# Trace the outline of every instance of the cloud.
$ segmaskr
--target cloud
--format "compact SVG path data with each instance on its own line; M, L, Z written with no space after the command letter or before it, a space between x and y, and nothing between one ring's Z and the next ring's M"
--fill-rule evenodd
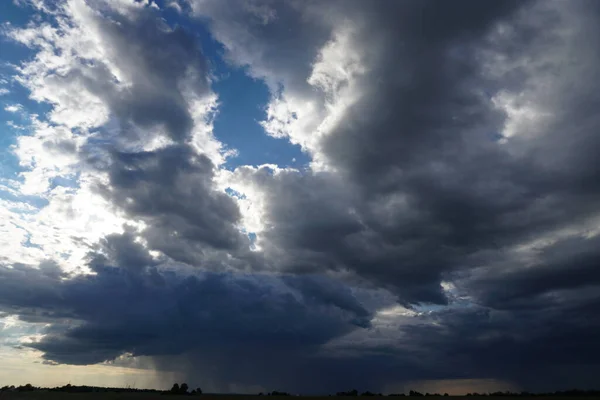
M5 111L12 113L16 113L22 110L23 109L22 105L18 104L13 104L15 105L9 105L4 108Z
M595 41L582 42L584 37L596 37L598 9L585 1L577 4L500 2L491 8L472 2L443 6L422 2L396 4L372 2L367 11L359 2L329 3L321 7L291 2L273 7L276 18L263 25L248 22L244 32L218 21L242 18L223 13L219 8L195 2L198 12L215 18L213 30L235 62L248 64L252 73L268 75L283 86L273 91L265 130L296 143L299 137L315 163L309 172L240 167L229 177L232 188L248 196L238 201L264 222L257 231L259 248L287 272L325 271L353 283L362 278L393 291L404 305L418 309L420 303L454 304L457 300L444 286L451 281L467 304L480 304L484 310L531 309L545 314L539 336L512 343L505 351L517 355L519 346L535 341L539 349L553 347L551 321L554 308L572 308L573 319L564 319L563 340L583 328L574 320L589 318L595 306L595 239L597 166L588 150L596 148L596 116L588 111L596 101L596 91L583 82L594 82L593 66L599 62ZM285 27L299 33L325 21L331 22L314 40L295 52L294 42L261 36ZM554 353L543 361L567 382L567 351ZM468 326L470 314L465 319L450 317L440 322L459 338ZM268 57L270 48L291 51L294 66ZM494 332L499 338L510 338L510 324L519 324L517 314ZM321 17L300 22L286 14L292 9L304 17L318 7ZM419 348L421 334L425 343L437 330L418 330L410 342ZM248 40L254 40L257 57L236 49ZM486 365L476 354L480 349L467 348L465 359ZM427 366L425 375L438 377L452 372ZM426 361L434 364L435 355L454 343L441 343ZM586 60L569 68L564 62L573 57ZM473 327L474 335L487 329L478 323ZM542 383L530 375L520 383ZM508 357L504 369L517 360ZM518 382L515 373L506 377ZM533 353L527 362L536 363Z
M73 1L58 6L60 13L57 18L58 28L47 24L37 27L11 30L11 38L33 47L42 46L35 60L24 67L21 82L33 92L33 98L50 102L56 105L50 116L54 122L62 122L71 127L84 125L90 128L106 123L109 113L121 119L122 123L131 123L146 130L157 125L163 127L167 136L176 141L182 140L189 136L193 121L187 102L188 98L202 97L208 95L207 67L203 56L192 37L180 28L172 29L154 15L154 11L148 8L139 9L134 13L126 6L112 8L102 2L95 8L79 1ZM72 53L72 57L55 57L52 53L57 50ZM57 73L40 76L40 72L51 68L56 69ZM76 99L82 102L78 107L71 106ZM135 38L135 42L130 42L128 38Z
M1 273L12 289L2 291L1 307L27 323L48 323L44 336L24 344L42 352L44 359L55 363L84 365L109 361L123 354L152 357L159 364L163 358L202 354L214 365L235 365L246 359L285 354L291 357L310 358L326 340L352 330L368 327L370 313L354 298L350 288L323 277L235 273L258 265L263 258L250 252L248 239L238 226L240 214L236 203L215 185L215 176L219 147L211 143L210 124L197 108L212 101L206 65L195 42L182 31L170 30L143 7L101 3L93 9L86 3L74 1L59 4L54 16L56 23L11 30L11 37L39 51L35 59L19 69L19 81L32 91L32 98L52 103L48 122L32 117L33 136L20 138L16 150L30 184L18 185L21 193L43 194L48 202L25 225L20 243L30 240L43 256L50 254L59 261L43 261L37 269L9 258ZM70 270L60 262L64 255L57 243L37 238L44 232L40 226L65 226L71 222L77 230L63 245L84 253L69 257ZM243 367L229 377L219 372L209 374L215 385L229 385L234 379L250 383L253 369ZM52 186L52 180L77 172L72 187ZM110 215L107 226L87 228L90 216ZM239 354L222 355L223 348L237 348ZM37 286L36 297L28 296L27 291ZM273 383L279 379L273 370Z
M21 265L0 269L3 284L0 302L2 309L17 314L25 321L51 323L40 339L27 345L44 352L45 360L71 364L92 364L113 359L125 353L135 356L174 356L193 353L200 355L205 369L211 365L222 368L252 359L263 364L277 378L277 373L270 362L277 357L310 359L321 344L331 338L368 324L370 314L345 287L323 278L290 276L280 278L272 276L205 272L187 275L168 266L156 267L147 254L141 256L141 247L132 243L128 235L113 236L104 242L104 250L108 252L107 263L111 259L122 263L122 268L100 263L98 256L93 259L94 275L80 275L66 279L65 275L56 265L47 263L37 268ZM243 369L228 377L214 372L204 377L217 384L229 383L228 379L246 380L251 370ZM35 296L28 295L30 290L35 290Z
M555 5L502 2L491 8L469 3L468 14L451 7L428 7L413 2L391 8L382 4L360 18L354 14L361 6L350 2L345 11L330 17L337 21L346 18L353 23L331 30L331 39L322 40L322 48L307 56L304 65L314 57L313 71L301 71L270 59L269 68L302 75L324 92L340 92L332 82L344 82L360 91L360 96L343 111L338 123L323 135L313 131L317 143L310 150L327 164L332 173L322 173L318 169L305 175L287 171L272 175L240 167L232 179L241 189L253 184L252 193L269 188L259 195L263 219L270 222L270 230L259 236L259 242L289 254L298 247L319 253L319 267L348 268L370 278L404 287L398 291L410 301L443 301L440 280L457 269L476 267L485 251L501 257L501 251L553 233L559 224L572 227L597 214L579 203L588 201L588 190L594 191L592 182L581 195L570 183L574 177L563 163L560 171L537 158L550 152L533 150L535 139L524 143L520 136L501 143L490 134L501 131L511 116L498 109L496 99L516 84L511 77L490 73L490 63L500 56L509 69L525 54L532 54L551 43L558 53L572 47L580 32L559 30L582 10ZM512 39L553 16L555 25L543 38L523 42L521 51L502 48L499 31ZM285 46L256 38L265 31L291 25L300 32L307 27L281 17L269 22L270 28L252 24L248 35L260 43L255 46ZM344 52L349 72L336 77L331 75L338 64L336 46L352 49ZM548 126L548 135L570 141L573 136L556 127ZM595 167L589 162L577 170L578 179L595 174ZM536 63L521 73L531 82L540 75ZM553 152L567 158L581 154L572 147ZM562 58L550 58L543 68L561 68ZM215 36L230 38L221 26L215 21ZM252 68L263 69L264 60L245 60ZM228 41L224 40L233 57L242 57ZM216 12L216 18L225 18L209 7L198 7L199 12ZM284 93L295 88L281 78ZM578 50L589 59L594 52L584 48ZM426 289L420 294L409 292L422 284ZM432 22L425 27L412 21L423 19ZM540 18L529 15L531 9L540 10ZM387 43L403 42L403 46L385 47ZM593 139L585 131L578 137ZM398 16L407 22L398 26ZM584 26L581 35L594 26ZM544 147L552 141L539 140ZM305 116L297 114L300 125ZM303 12L310 10L294 4Z
M99 3L92 5L80 1L59 2L49 8L42 2L31 5L48 16L48 20L23 27L12 27L6 32L9 37L35 50L35 57L22 63L17 69L15 80L30 90L32 99L50 103L50 111L44 116L31 114L26 125L31 134L18 137L14 150L21 168L16 191L21 195L41 196L49 205L28 216L11 212L11 218L29 239L22 240L36 245L27 247L28 258L40 260L49 255L68 268L78 268L90 246L104 236L121 231L125 220L94 190L108 179L106 168L100 169L97 164L106 153L105 144L117 152L151 151L178 141L186 143L218 163L223 161L219 143L213 138L209 115L215 99L208 85L208 71L203 55L194 38L180 29L172 29L149 8L140 3ZM10 260L25 261L22 256L10 251L5 254ZM67 229L56 230L52 226L62 226ZM158 43L160 51L153 49Z
M161 251L174 260L195 265L201 264L203 260L202 255L211 248L218 249L240 250L249 246L248 238L243 236L236 225L240 217L238 208L231 198L218 190L213 183L213 170L214 166L206 156L197 154L193 149L187 146L173 146L150 152L133 153L112 152L107 184L97 186L97 190L112 204L125 212L126 218L144 222L145 227L143 235L152 249Z
M200 17L223 47L227 61L268 84L271 95L263 125L266 134L300 144L313 161L306 171L269 165L224 170L222 146L212 135L211 118L219 104L211 90L209 64L191 32L169 26L148 2L87 3L73 0L45 10L55 23L36 23L9 31L12 38L36 50L36 56L18 69L18 80L31 91L31 97L53 106L45 117L31 117L32 135L19 137L14 151L25 171L14 192L41 196L47 203L26 217L7 208L27 209L25 201L4 204L8 237L1 249L20 248L6 255L0 271L0 308L28 323L48 323L44 336L26 343L52 362L85 365L112 360L125 354L149 358L158 371L177 371L192 383L201 374L214 391L259 387L314 392L343 390L349 382L366 391L410 382L446 379L493 379L533 391L591 385L599 369L596 315L598 311L598 205L597 127L598 7L591 2L497 2L492 5L469 0L452 3L409 1L249 2L242 6L225 1L195 0L181 7L181 18Z
M585 320L597 304L597 299L586 304L564 304L551 310L520 310L510 313L486 310L447 312L434 317L435 324L418 325L406 329L407 339L420 338L419 347L425 352L420 355L423 366L432 370L428 375L494 377L508 380L521 387L536 390L551 390L556 387L591 387L590 372L597 368L598 347L592 340L598 329L597 324ZM549 376L555 377L555 382L548 381ZM585 348L586 355L582 355L580 351Z
M578 236L571 236L536 250L530 259L526 269L512 258L501 261L502 265L496 268L484 268L463 278L470 294L478 299L481 303L499 310L515 310L533 308L550 309L557 306L564 306L564 302L573 303L583 300L587 302L588 291L593 290L600 285L600 280L596 266L600 256L597 250L599 236L588 238Z

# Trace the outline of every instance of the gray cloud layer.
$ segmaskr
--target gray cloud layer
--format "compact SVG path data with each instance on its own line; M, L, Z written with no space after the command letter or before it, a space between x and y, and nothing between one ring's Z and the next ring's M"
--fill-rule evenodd
M104 97L123 124L146 128L165 125L174 144L157 150L132 153L110 148L101 164L88 153L81 154L87 165L109 177L95 189L128 219L145 222L146 229L105 237L90 254L89 266L96 274L68 277L50 262L37 268L21 265L0 268L0 309L18 314L24 321L50 321L48 335L31 346L42 351L46 359L62 363L89 364L112 359L124 353L154 357L159 369L186 364L188 377L221 390L231 383L304 391L337 390L353 385L376 391L392 383L426 379L498 378L535 391L594 384L600 365L598 312L600 277L597 227L600 173L595 157L600 144L598 133L599 10L595 2L429 1L343 1L319 2L250 2L247 8L223 1L195 3L233 63L247 65L252 75L265 79L274 91L278 84L304 97L313 95L306 81L320 49L344 20L353 24L352 50L365 55L365 72L353 83L360 96L343 114L341 121L309 151L327 161L330 172L238 168L233 176L263 193L266 213L260 251L249 251L250 240L237 229L242 214L234 201L215 187L215 165L207 156L197 153L187 140L192 121L178 86L193 68L192 86L202 93L208 90L206 63L190 36L182 31L164 31L150 15L103 30L135 77L129 98ZM384 326L378 325L378 311L396 302L421 314ZM125 34L134 41L123 48ZM342 347L327 347L338 339Z

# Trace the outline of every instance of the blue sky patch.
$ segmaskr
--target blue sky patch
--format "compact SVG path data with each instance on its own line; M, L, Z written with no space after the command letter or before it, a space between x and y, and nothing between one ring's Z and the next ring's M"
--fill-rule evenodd
M310 161L309 157L301 151L300 146L292 144L286 139L274 138L266 134L259 122L266 119L266 107L270 97L269 91L266 85L260 80L250 77L243 68L236 67L225 61L223 56L224 52L223 46L215 40L208 31L205 25L183 17L171 7L164 7L164 2L156 2L163 9L161 13L170 26L180 26L190 32L194 33L202 48L203 53L211 65L215 79L212 87L219 97L219 104L218 113L214 121L214 128L213 132L216 138L229 148L238 150L238 156L229 158L225 166L229 170L238 166L247 165L275 164L284 167L291 167L302 168Z

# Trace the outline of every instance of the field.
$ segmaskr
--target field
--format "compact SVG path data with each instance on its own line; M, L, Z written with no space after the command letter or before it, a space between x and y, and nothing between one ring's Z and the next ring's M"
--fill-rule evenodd
M285 400L298 399L298 396L268 396L246 395L213 395L209 394L198 396L164 395L157 393L78 393L53 392L8 392L0 393L0 400L112 400L194 400L278 400ZM523 399L523 397L514 396L516 397L503 396L499 397L489 396L451 396L451 400L474 400L478 399L493 400L512 400ZM600 399L600 396L596 397L583 397L535 396L535 400L565 400ZM350 400L350 397L323 396L319 397L314 396L302 396L301 399L312 400L332 400L341 399ZM416 398L410 397L384 397L397 400L404 399L409 400ZM432 400L442 400L442 397L432 396L428 396L427 399ZM366 399L360 396L358 398Z

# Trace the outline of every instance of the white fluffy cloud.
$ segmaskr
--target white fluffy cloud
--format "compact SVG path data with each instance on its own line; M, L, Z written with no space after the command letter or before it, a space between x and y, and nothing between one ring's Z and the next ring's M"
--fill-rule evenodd
M18 200L6 204L3 211L6 215L3 240L5 262L35 263L47 258L56 260L71 270L81 266L92 245L107 234L121 232L124 223L139 225L139 221L128 221L108 202L94 188L107 180L106 174L91 165L104 159L101 143L110 143L125 151L152 151L169 145L180 135L188 135L195 149L210 156L216 164L222 163L226 155L222 153L220 144L212 135L211 115L215 112L216 97L208 88L202 59L192 45L180 40L179 34L152 15L155 3L129 1L88 3L79 0L58 3L52 8L43 2L31 3L34 7L54 18L52 22L31 23L25 27L12 27L6 32L9 38L36 51L34 58L17 67L16 81L29 89L31 99L50 104L52 109L44 116L22 114L30 121L26 127L32 134L19 136L13 150L22 169L19 182L13 183L13 195L18 196L39 196L40 208ZM170 39L175 46L164 50L182 54L151 54L144 44L134 40L152 40L134 32L143 29L153 29L157 41L168 47ZM151 102L160 97L174 104L173 114L153 115ZM191 64L182 59L182 71L169 70L169 61L178 56L189 57ZM25 112L21 105L9 105L4 108L10 112Z

